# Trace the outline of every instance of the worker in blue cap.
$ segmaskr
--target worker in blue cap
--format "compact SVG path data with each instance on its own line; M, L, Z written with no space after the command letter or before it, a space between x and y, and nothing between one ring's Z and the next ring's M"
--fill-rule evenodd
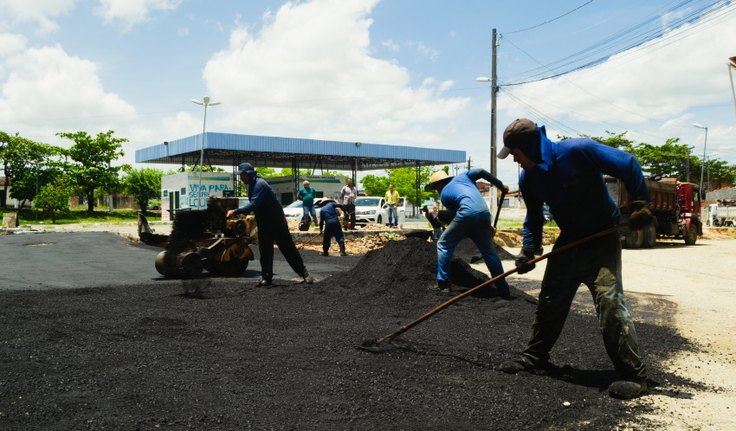
M243 207L227 211L227 217L240 214L254 213L258 227L258 243L260 255L261 272L262 278L257 286L272 286L274 245L276 244L293 270L302 278L305 284L310 285L314 283L314 279L310 276L296 247L291 236L283 209L271 187L262 177L258 176L253 166L248 163L241 163L238 167L238 173L242 182L246 185L249 203Z

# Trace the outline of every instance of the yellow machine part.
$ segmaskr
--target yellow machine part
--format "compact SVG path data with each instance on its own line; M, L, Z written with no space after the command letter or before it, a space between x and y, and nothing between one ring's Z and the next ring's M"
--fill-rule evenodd
M254 258L253 252L247 244L241 241L233 241L231 244L223 246L221 250L218 250L217 257L217 261L222 262L234 262L246 260L253 260Z

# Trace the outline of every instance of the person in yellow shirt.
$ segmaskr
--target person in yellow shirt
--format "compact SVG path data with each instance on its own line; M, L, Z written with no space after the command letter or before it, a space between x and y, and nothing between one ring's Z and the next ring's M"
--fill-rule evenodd
M385 195L385 199L388 205L388 221L387 226L392 227L398 227L398 207L400 199L400 195L395 189L393 184L389 184L389 189Z

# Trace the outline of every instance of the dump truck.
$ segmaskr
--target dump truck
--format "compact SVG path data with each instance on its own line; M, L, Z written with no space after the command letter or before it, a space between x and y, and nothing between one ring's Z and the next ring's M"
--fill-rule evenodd
M674 178L649 177L645 180L648 188L651 200L650 208L655 218L655 222L641 230L622 230L622 245L627 248L650 248L654 246L658 238L681 239L688 245L695 244L698 236L702 234L702 224L700 216L701 205L699 188L697 184L686 182L681 182ZM605 178L609 193L614 201L620 208L623 223L627 222L630 214L630 198L623 182L619 179L611 177Z
M226 218L227 210L237 208L239 204L238 197L212 197L208 199L206 210L180 209L174 212L174 221L171 235L162 235L154 233L143 214L139 214L138 225L138 232L141 242L151 245L164 248L155 258L155 266L158 272L168 278L193 278L199 276L204 269L215 275L224 276L235 276L243 273L254 256L249 245L257 239L257 224L253 215Z
M719 227L724 226L736 226L736 202L732 201L721 201L716 204L711 204L708 206L709 212L708 219L709 225Z

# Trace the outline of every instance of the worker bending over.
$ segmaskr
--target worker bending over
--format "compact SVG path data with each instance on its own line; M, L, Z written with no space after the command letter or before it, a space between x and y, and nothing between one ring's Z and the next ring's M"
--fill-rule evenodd
M454 177L448 176L446 172L442 170L433 173L430 179L430 183L425 187L425 191L438 190L442 204L455 215L440 237L437 246L438 260L437 283L437 290L449 290L451 285L450 269L452 256L456 247L460 241L466 238L470 238L478 248L492 276L497 276L504 272L499 258L496 253L492 238L494 233L494 229L491 224L491 216L487 205L475 183L480 179L485 179L498 188L508 190L504 184L490 173L482 169L473 169ZM495 282L496 287L500 296L509 299L510 295L509 284L502 279Z
M334 237L340 248L340 256L346 256L344 237L340 221L340 214L338 209L342 210L347 215L346 207L331 200L325 199L318 204L320 207L320 221L319 226L321 235L324 227L323 248L322 256L328 256L331 239Z

